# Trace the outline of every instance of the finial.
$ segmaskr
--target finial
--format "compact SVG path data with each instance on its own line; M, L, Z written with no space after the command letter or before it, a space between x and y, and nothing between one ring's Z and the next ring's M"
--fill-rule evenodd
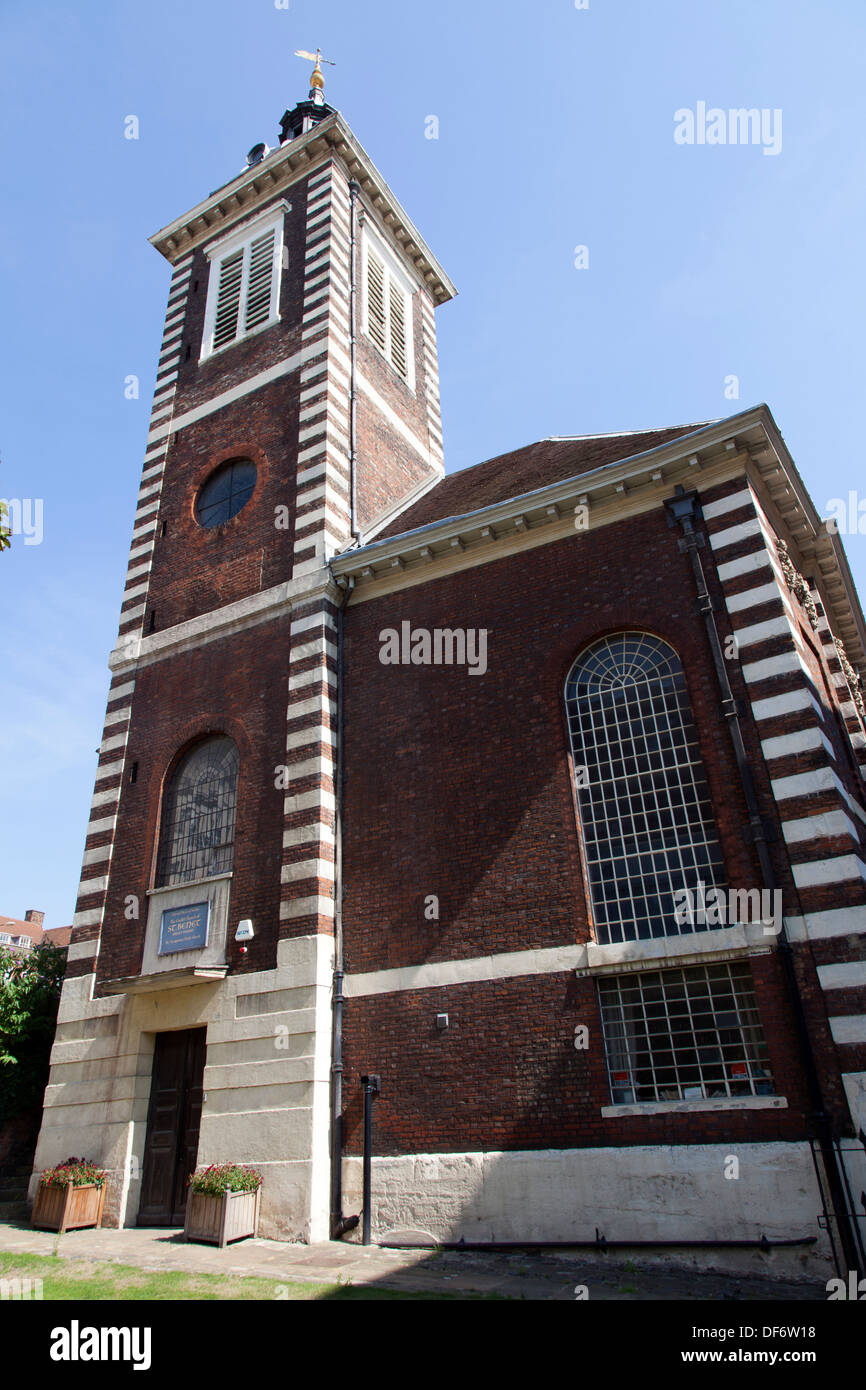
M319 104L323 103L324 76L320 64L324 62L330 65L336 65L332 60L322 59L321 49L317 49L315 54L304 50L296 50L294 55L314 62L315 66L311 76L309 98Z

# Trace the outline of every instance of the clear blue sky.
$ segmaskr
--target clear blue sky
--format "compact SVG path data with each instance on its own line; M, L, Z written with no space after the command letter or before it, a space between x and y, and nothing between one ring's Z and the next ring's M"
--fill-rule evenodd
M442 0L425 6L384 0L291 0L286 10L269 0L39 0L2 0L2 193L0 383L0 496L43 499L43 541L0 556L3 675L0 700L0 913L45 908L49 927L72 918L142 454L170 271L146 237L240 171L247 149L262 139L274 145L282 111L306 95L309 69L292 50L320 46L338 65L327 70L327 99L341 110L461 291L439 316L446 463L455 470L546 435L615 431L703 420L768 401L818 507L853 488L865 496L859 419L863 401L866 5L856 0L592 0L580 11L571 0ZM781 109L782 152L766 156L760 146L675 144L674 112L706 106ZM866 535L845 542L857 581L866 581ZM141 378L140 400L123 398L128 374ZM140 140L124 139L126 116L139 117ZM589 247L589 269L573 267L577 244ZM739 377L739 400L725 399L725 378ZM439 118L439 140L424 138L429 115Z

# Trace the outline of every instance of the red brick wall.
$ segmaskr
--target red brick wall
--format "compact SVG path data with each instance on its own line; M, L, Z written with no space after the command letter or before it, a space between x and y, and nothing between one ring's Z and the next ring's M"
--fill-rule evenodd
M299 373L279 379L174 433L169 447L157 521L156 540L143 631L151 631L151 615L155 609L157 632L291 578L298 441ZM284 224L284 245L289 258L281 273L280 320L275 326L232 344L199 363L211 265L202 248L194 253L173 409L176 419L297 353L301 347L305 265L307 181L290 190ZM205 530L195 522L193 508L200 486L219 463L233 457L250 457L259 468L256 489L245 509L223 527ZM276 507L288 507L288 518L280 515L282 529L275 528Z
M581 871L562 692L566 674L580 650L600 635L623 628L647 629L671 643L682 659L731 887L756 888L761 884L756 854L743 833L747 814L704 625L696 611L694 576L660 510L348 608L345 635L346 793L344 835L346 969L353 973L587 941L591 925ZM377 1153L573 1145L786 1138L803 1134L806 1099L795 1035L777 958L768 955L752 961L777 1092L787 1097L790 1109L602 1119L599 1108L610 1103L593 980L547 976L352 999L347 1010L345 1050L347 1077L380 1070L385 1091L377 1106ZM414 627L488 628L488 673L475 677L462 667L384 666L379 661L379 631L408 619ZM767 773L738 664L731 662L730 679L744 710L744 737L763 812L777 827L772 854L788 913L800 910ZM812 1029L834 1108L845 1113L826 1010L808 947L799 955ZM357 1150L360 1097L348 1084L350 1152ZM706 565L723 638L730 628L711 562ZM587 1054L574 1051L573 1029L585 1021L596 1041ZM424 920L424 898L439 896L440 921ZM452 1014L452 1027L440 1036L434 1024L437 1012Z
M566 673L582 648L604 633L632 627L653 631L673 645L682 658L731 884L759 888L758 862L741 834L746 814L703 624L695 617L692 573L661 513L654 513L411 588L383 599L349 605L345 627L346 790L345 835L347 949L352 972L586 940L590 931L580 869L563 697ZM474 677L461 667L386 666L379 663L379 632L406 620L419 627L488 628L488 672ZM424 921L423 900L428 893L440 896L440 922Z
M233 969L248 971L274 968L278 935L284 791L275 789L274 767L285 762L285 719L289 642L288 616L139 669L136 677L126 769L138 762L137 782L125 781L121 794L98 966L98 981L129 975L140 970L147 914L147 890L151 885L164 778L178 751L202 732L223 732L235 739L240 755L233 875L230 898L227 955ZM246 916L254 920L256 935L243 956L233 940L233 925ZM141 908L138 922L124 919L124 899L131 894L138 896Z
M673 1113L612 1119L601 1116L601 1107L610 1104L595 981L568 974L555 974L352 999L347 1006L344 1036L346 1139L347 1153L362 1152L363 1124L361 1074L379 1072L383 1090L375 1102L375 1153L386 1155L417 1152L448 1152L618 1145L788 1140L803 1136L806 1099L776 960L766 955L753 960L756 991L765 1024L776 1091L788 1099L788 1109L775 1110ZM574 1028L578 1023L589 1027L589 1048L574 1049ZM449 1029L439 1033L435 1019L442 1012L449 1014Z
M434 476L434 471L389 423L386 417L370 403L363 392L359 392L356 429L357 465L356 497L357 527L362 532L393 506L398 499L405 497L425 478ZM427 440L426 419L419 437L423 443ZM382 360L382 371L389 371L387 364Z
M291 579L293 559L293 537L298 441L298 387L296 375L278 380L187 427L174 436L166 465L144 624L145 635L150 631L150 612L156 611L156 632ZM245 507L222 527L204 528L194 518L194 504L200 487L220 462L235 457L251 458L257 467L256 489ZM288 527L276 528L277 507L288 506Z

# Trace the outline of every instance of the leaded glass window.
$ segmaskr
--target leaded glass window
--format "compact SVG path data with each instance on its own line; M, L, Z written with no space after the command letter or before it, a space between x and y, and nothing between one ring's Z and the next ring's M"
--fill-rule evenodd
M657 637L638 631L623 631L596 642L579 657L567 678L565 696L574 765L580 827L597 941L604 943L653 938L707 928L705 923L678 920L676 890L723 887L725 881L720 847L681 662L672 648Z
M198 743L184 755L173 773L165 794L156 886L167 887L206 878L232 870L238 766L238 753L232 739L219 735Z

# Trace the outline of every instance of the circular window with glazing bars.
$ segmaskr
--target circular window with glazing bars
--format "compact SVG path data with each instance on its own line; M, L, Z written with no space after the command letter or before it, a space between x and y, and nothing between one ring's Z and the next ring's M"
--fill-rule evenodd
M224 524L239 513L249 500L256 486L257 472L254 462L247 459L234 459L221 464L206 480L199 491L195 504L195 518L202 527L211 528Z

